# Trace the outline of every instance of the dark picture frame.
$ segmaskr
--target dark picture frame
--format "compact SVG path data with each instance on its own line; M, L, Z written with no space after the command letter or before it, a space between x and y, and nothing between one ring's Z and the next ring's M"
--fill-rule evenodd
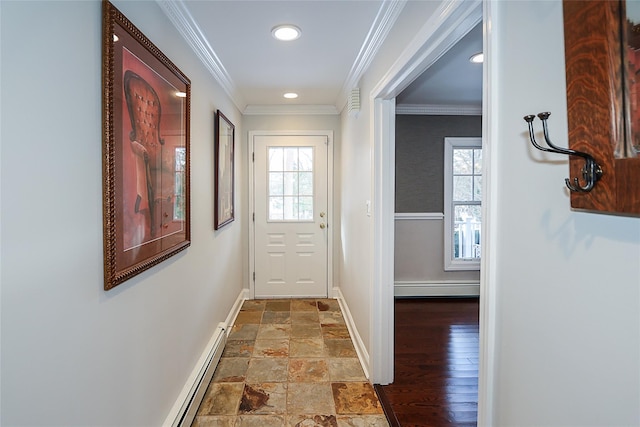
M231 121L218 109L215 114L215 169L216 183L215 187L214 228L217 230L226 225L234 221L234 182L235 178L234 167L234 159L235 127Z
M103 4L103 59L102 74L103 108L103 210L104 252L104 289L108 290L175 255L190 246L190 112L191 84L189 79L137 28L113 5L105 0Z

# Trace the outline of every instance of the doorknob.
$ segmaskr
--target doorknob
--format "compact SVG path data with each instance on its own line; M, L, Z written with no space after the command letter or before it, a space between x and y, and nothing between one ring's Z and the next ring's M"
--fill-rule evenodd
M323 223L321 223L320 226L321 229L325 229L326 227L327 226Z
M321 218L324 218L325 216L325 212L322 212L319 214Z

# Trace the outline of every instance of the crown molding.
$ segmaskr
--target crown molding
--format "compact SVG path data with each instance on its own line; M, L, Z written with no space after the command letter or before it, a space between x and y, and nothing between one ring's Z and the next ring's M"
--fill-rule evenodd
M340 113L334 105L248 105L243 112L244 115L337 115Z
M369 66L394 24L405 5L407 0L383 0L380 8L355 61L352 66L339 95L335 106L322 105L318 106L248 106L227 71L182 0L156 0L162 10L222 88L232 100L238 109L246 114L279 114L283 115L298 114L338 114L347 104L349 95Z
M452 105L416 104L401 104L396 106L396 114L411 115L482 115L482 105Z
M209 43L182 0L156 0L161 9L197 55L205 66L238 108L240 110L244 109L245 103L235 84L215 52Z
M336 106L339 112L346 106L352 89L357 87L359 80L366 71L395 23L402 10L406 4L406 0L386 0L383 1L374 21L346 78L338 98Z
M425 23L398 58L370 93L370 97L389 99L394 98L405 89L407 85L419 76L462 38L476 25L482 21L483 1L477 0L460 1L456 0L443 0L437 10Z

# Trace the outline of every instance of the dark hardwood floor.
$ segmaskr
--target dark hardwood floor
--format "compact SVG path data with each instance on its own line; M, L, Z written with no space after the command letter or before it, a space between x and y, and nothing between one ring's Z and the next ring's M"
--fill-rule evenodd
M418 299L396 299L395 304L395 364L394 383L386 386L375 386L392 426L468 427L477 425L478 371L478 357L479 347L478 332L479 304L477 298L422 298Z

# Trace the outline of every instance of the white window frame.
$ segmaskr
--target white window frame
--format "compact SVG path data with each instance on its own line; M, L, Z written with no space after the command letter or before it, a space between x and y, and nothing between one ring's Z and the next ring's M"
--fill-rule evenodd
M300 199L300 197L308 197L312 199L312 206L310 218L304 219L300 219L299 214L297 219L291 218L285 218L284 211L283 212L283 218L272 218L271 215L270 205L267 206L267 222L288 223L296 222L297 223L305 223L314 222L314 218L315 206L313 205L313 201L315 194L315 155L316 155L314 147L303 146L301 147L295 146L285 147L298 149L303 148L307 148L311 149L312 157L312 170L290 170L274 171L270 170L270 164L267 165L267 178L268 187L267 203L270 203L270 199L272 198L270 182L271 182L271 172L292 173L312 173L312 193L300 195L298 190L295 195L287 194L283 192L282 196L283 200L288 197ZM271 148L286 148L281 146L275 147L267 146L267 154ZM283 191L284 189L284 180L283 182Z
M454 224L453 215L454 206L452 198L453 196L453 150L459 148L482 148L482 137L445 137L444 152L444 271L469 270L480 270L480 258L474 259L455 259L453 255ZM481 206L481 202L477 203Z

